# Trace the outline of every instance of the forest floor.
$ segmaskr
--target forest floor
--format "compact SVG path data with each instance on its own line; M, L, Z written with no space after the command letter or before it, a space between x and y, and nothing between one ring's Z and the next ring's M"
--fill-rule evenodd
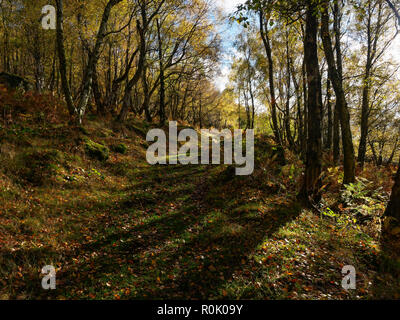
M249 177L235 177L228 166L149 166L144 157L147 144L144 137L148 126L138 121L125 128L101 129L107 126L99 121L89 121L85 128L77 132L62 126L33 127L26 124L1 128L0 207L0 299L293 299L349 299L400 298L400 284L398 274L400 259L389 257L381 248L378 234L367 232L366 228L338 217L334 212L347 210L338 205L332 210L312 211L304 208L296 201L296 188L302 167L289 155L288 165L278 166L274 158L267 154L254 175ZM115 145L127 146L121 153L111 151L107 161L92 160L84 151L89 139L115 149ZM57 289L48 291L41 289L41 268L46 265L56 266ZM357 289L347 291L342 288L342 268L346 265L353 265L357 273ZM385 178L383 171L376 170L375 175ZM389 172L385 189L390 190ZM326 192L326 198L335 195L333 191ZM341 174L336 172L329 179L337 178ZM383 208L384 204L377 200L375 204ZM257 143L268 144L263 140Z

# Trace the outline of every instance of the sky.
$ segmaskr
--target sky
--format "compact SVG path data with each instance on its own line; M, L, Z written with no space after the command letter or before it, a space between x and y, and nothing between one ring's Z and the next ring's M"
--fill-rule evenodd
M222 49L223 49L221 62L220 65L220 74L214 81L215 84L220 91L223 91L229 81L229 77L230 67L232 62L235 55L235 50L233 44L237 35L240 31L239 25L235 23L231 24L229 22L228 16L236 11L236 7L240 4L244 3L246 0L215 0L214 3L218 8L222 9L223 13L227 16L226 21L220 28L219 32L221 36L222 42Z
M215 3L222 9L227 13L230 13L234 11L237 6L238 5L245 2L244 0L216 0Z

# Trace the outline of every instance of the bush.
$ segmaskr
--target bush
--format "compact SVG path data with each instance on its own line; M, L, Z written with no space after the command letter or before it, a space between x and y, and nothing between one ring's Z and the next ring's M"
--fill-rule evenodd
M86 152L91 158L96 159L101 161L105 161L108 160L109 156L109 149L105 146L88 139L86 139L85 142L85 148Z
M20 160L17 164L18 165L17 170L20 176L24 178L27 181L32 183L36 185L40 185L44 184L47 180L56 175L59 169L59 165L63 159L63 155L60 151L52 149L46 150L38 150L29 152L22 154Z
M385 208L385 205L388 200L387 196L385 196L381 187L377 188L373 183L365 179L358 177L356 182L345 185L340 195L340 200L358 220L363 221L368 220L372 220L374 216L378 216L382 214Z
M7 88L12 89L16 89L21 88L25 90L26 91L32 90L33 86L33 85L23 78L19 76L4 72L0 72L0 83L6 86Z
M267 162L272 162L281 167L286 165L287 163L285 156L285 152L283 146L275 145L271 140L264 136L255 138L255 158L256 168L263 164Z
M125 144L121 143L122 144L115 145L110 148L114 151L114 152L122 154L126 154L126 153L128 149L128 148Z
M20 118L33 120L34 122L43 123L43 122L56 123L63 121L69 117L66 109L60 100L50 94L38 94L31 91L26 92L10 89L0 83L0 116L8 123L14 122Z

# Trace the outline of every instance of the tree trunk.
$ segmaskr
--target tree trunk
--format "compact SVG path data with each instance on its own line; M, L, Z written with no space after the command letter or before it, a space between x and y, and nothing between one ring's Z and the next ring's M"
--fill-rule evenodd
M272 52L271 48L270 41L268 34L268 30L266 30L266 25L264 28L264 13L262 9L260 9L259 13L260 27L260 31L262 39L266 52L268 63L268 68L269 82L271 102L271 113L273 128L274 135L277 143L281 144L282 143L280 135L278 126L277 113L276 99L275 95L274 74L274 68L272 56Z
M62 85L67 104L70 114L76 116L79 124L81 123L86 110L91 91L93 76L101 51L101 47L106 34L106 29L112 8L123 0L110 0L107 4L104 10L100 26L97 35L94 49L89 54L88 62L84 71L81 88L82 88L81 97L78 107L75 108L72 98L70 86L67 79L66 62L64 43L63 22L63 4L62 0L56 0L57 8L57 41L60 64L60 70L62 81Z
M320 192L322 163L321 165L322 153L321 128L321 116L322 112L321 97L321 77L319 72L318 49L317 43L318 23L316 16L316 6L312 0L309 0L307 4L306 17L305 48L304 46L308 89L308 102L307 106L308 112L308 136L307 143L306 164L303 188L300 195L308 204L317 203L321 200Z
M391 197L389 203L385 212L384 216L388 217L392 217L397 219L399 223L400 221L400 165L395 178L395 183L393 187Z
M285 127L286 135L289 146L293 151L294 147L294 141L291 130L290 112L291 86L291 75L290 60L289 39L289 31L287 31L286 34L286 64L287 80L286 78L287 86L287 91L285 109Z
M373 9L371 6L371 2L368 2L368 7L367 38L367 56L363 81L362 103L361 118L361 133L359 145L358 156L358 161L363 168L367 149L367 141L369 129L370 100L371 74L373 66L374 65L373 60L376 55L377 45L379 37L380 27L381 22L382 4L379 5L376 30L374 36L372 33L371 18L372 20Z
M304 109L303 107L304 117L304 126L303 135L301 138L301 156L303 160L306 158L306 149L308 133L308 112L307 107L308 103L307 92L307 82L306 71L305 62L305 58L304 56L302 67L302 75L303 91ZM304 46L305 44L305 38L304 40Z
M93 82L92 86L93 90L93 95L95 100L97 112L97 114L101 115L105 115L105 110L101 92L98 80L97 72L96 68L93 74Z
M384 215L386 216L393 217L400 221L400 165L397 174L395 178L395 183L393 187L390 201ZM386 1L391 8L394 12L398 20L398 21L400 25L400 15L398 11L391 2L392 1L387 0Z
M163 57L162 43L161 34L161 30L160 26L159 19L156 19L157 29L158 51L160 79L160 84L159 95L160 101L159 112L160 124L164 124L166 119L165 102L165 78L164 74Z
M390 165L392 163L395 153L396 153L399 140L399 135L396 139L395 143L390 156L387 162L387 165Z
M102 44L106 35L106 30L108 21L113 7L123 0L110 0L105 7L99 29L97 33L94 49L90 52L88 62L84 73L84 77L82 81L82 91L81 96L77 110L78 114L78 122L81 123L86 110L92 88L93 76L97 63L100 57Z
M362 106L361 117L361 121L360 125L361 129L360 139L358 151L358 157L357 159L361 167L364 167L366 153L367 147L368 130L369 124L368 126L369 108L369 85L365 83L363 90ZM364 80L364 82L368 82L369 80L369 74Z
M291 65L290 71L292 75L293 82L295 90L296 97L297 103L297 122L298 120L297 129L297 139L295 144L296 148L296 152L301 153L302 147L303 149L302 143L303 135L303 118L301 105L302 97L298 80L296 79L296 75L293 64L293 60L291 58L290 60L290 67Z
M241 110L240 112L241 106L241 92L240 87L239 85L238 101L238 129L241 129Z
M327 134L326 138L325 149L331 151L332 145L333 132L332 112L332 107L330 99L331 99L331 94L330 90L331 88L331 84L329 79L328 77L327 84L327 115L328 119L327 128Z
M337 104L342 132L342 140L344 156L344 184L347 184L355 182L355 160L351 129L350 124L350 116L343 88L342 78L337 68L333 52L329 29L329 10L328 2L325 2L324 5L321 20L321 34L324 50L328 65L328 73L333 85L336 96ZM341 66L341 56L337 55L337 60ZM340 48L340 42L335 45Z
M142 27L139 22L137 22L138 26L137 27L140 38L140 42L139 57L138 65L136 71L134 75L128 82L125 88L124 98L121 110L118 116L118 121L125 121L129 110L129 100L131 92L133 88L141 78L144 68L145 64L146 54L147 49L145 36L146 30L144 29L147 24L146 12L144 11L142 14Z
M340 161L340 130L339 109L337 104L336 102L334 109L333 131L333 159L334 163L337 167Z
M146 75L146 67L145 65L142 75L143 95L143 108L145 112L146 121L148 122L152 122L152 119L149 108L150 101L150 97L148 85Z
M59 65L61 80L61 84L67 105L68 110L71 117L74 117L76 114L76 108L75 108L70 88L67 77L67 65L65 51L64 43L63 20L63 0L56 0L57 9L56 10L57 19L56 24L56 34L57 48L59 60Z

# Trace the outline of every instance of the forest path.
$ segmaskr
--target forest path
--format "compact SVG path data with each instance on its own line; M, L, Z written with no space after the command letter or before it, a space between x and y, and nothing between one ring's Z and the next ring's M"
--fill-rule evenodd
M225 171L225 166L151 166L145 165L138 170L129 178L133 185L125 187L123 196L108 214L103 214L87 221L85 228L85 237L80 246L68 254L60 275L61 285L58 294L62 296L111 297L115 295L122 298L208 298L228 295L226 286L233 278L235 273L242 273L246 264L250 268L254 263L250 257L268 236L299 214L299 206L275 203L275 199L267 200L268 194L263 194L263 200L257 196L256 188L239 190L239 186L245 187L250 184L245 181L225 182L220 180ZM263 211L264 201L268 202L268 210Z
M55 218L52 228L57 233L45 235L56 242L53 246L2 254L18 263L25 260L24 268L34 265L55 264L57 268L57 290L43 291L36 280L38 268L22 269L23 278L13 282L13 290L29 298L80 299L250 299L340 299L371 297L376 273L376 244L361 233L336 228L331 222L303 209L295 200L295 194L273 186L273 182L263 178L232 176L227 166L186 166L180 165L156 166L128 161L117 164L108 164L108 171L104 170L96 185L80 190L72 188L61 191L65 199L51 205L60 190L42 189L48 198L39 204L50 209ZM341 288L341 267L348 264L357 266L358 291L346 291ZM123 174L122 181L113 176L109 180L113 171ZM284 177L277 174L275 181L278 186Z

